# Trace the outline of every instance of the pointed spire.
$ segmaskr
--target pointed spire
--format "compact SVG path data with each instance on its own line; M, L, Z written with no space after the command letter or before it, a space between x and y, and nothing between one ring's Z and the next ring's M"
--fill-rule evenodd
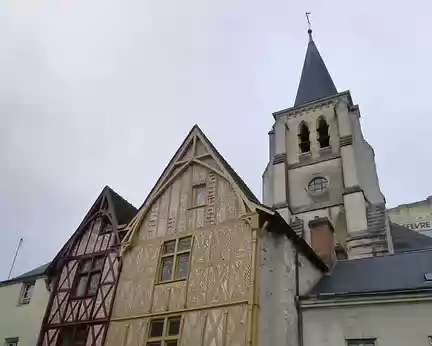
M312 37L312 30L311 28L308 29L309 41L303 67L300 81L296 97L294 107L315 100L335 94L337 94L337 90Z

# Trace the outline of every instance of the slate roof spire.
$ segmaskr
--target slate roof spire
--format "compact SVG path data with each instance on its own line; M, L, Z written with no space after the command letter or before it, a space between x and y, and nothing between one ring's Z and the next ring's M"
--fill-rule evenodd
M299 85L294 106L296 106L325 97L333 95L338 93L330 75L312 37L312 30L309 28L308 32L309 36L309 41L303 67Z

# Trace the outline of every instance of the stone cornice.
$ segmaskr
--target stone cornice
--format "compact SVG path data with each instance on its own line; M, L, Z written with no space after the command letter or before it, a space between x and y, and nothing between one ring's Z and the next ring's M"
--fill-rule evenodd
M329 106L335 104L335 100L343 96L347 96L352 105L352 101L351 96L349 90L333 95L323 98L304 104L292 107L279 111L272 113L275 120L282 116L288 116L288 117L293 115L300 114L325 106Z

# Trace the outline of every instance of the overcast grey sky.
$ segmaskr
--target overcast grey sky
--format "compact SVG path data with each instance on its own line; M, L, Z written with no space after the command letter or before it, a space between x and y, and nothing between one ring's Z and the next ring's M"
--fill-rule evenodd
M350 89L355 102L360 105L364 135L375 149L381 185L390 206L417 200L432 194L430 136L432 114L429 105L432 75L430 62L432 55L430 15L432 4L429 0L403 2L367 0L360 1L222 0L151 1L146 0L3 0L0 9L0 278L5 280L19 237L25 238L14 272L14 276L50 260L73 232L106 183L136 206L140 205L190 128L197 123L257 195L261 197L261 175L268 159L267 133L273 123L271 113L293 105L307 43L305 11L311 11L315 40L339 91Z

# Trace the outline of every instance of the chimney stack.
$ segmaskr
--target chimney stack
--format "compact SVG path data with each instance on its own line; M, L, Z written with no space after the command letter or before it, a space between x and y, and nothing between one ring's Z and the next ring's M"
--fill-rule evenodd
M336 261L336 255L334 247L334 229L331 223L327 217L317 218L309 221L309 225L311 238L311 246L317 254L329 268L333 267Z

